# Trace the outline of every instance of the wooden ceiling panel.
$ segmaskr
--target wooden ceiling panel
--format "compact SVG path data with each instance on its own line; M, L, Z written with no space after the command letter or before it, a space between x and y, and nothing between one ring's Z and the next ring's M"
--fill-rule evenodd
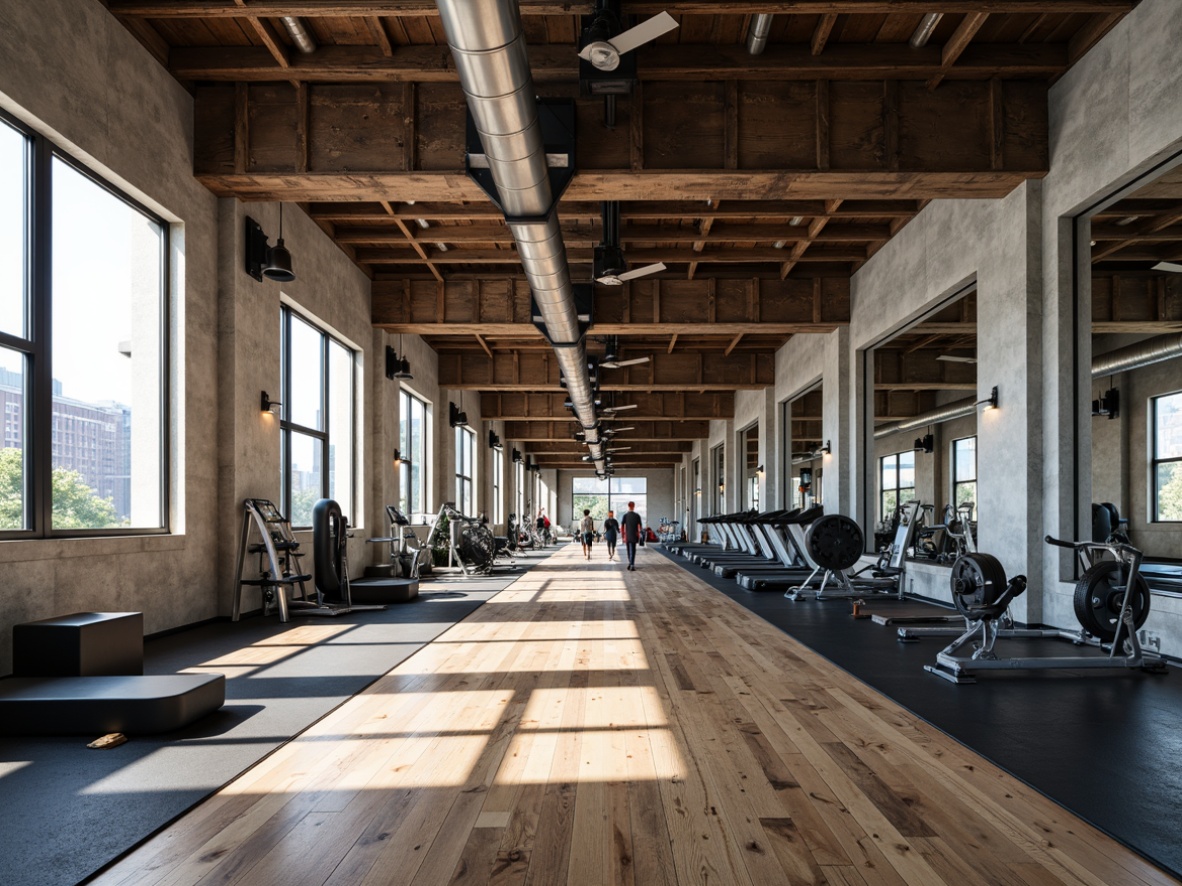
M620 243L631 266L663 261L667 271L618 288L597 287L589 355L603 355L603 336L620 336L620 350L650 362L602 374L615 397L684 398L639 401L638 434L675 440L704 436L709 418L729 417L734 399L723 390L771 383L774 351L795 334L830 331L849 322L849 277L932 198L1000 197L1047 167L1047 87L1136 4L1130 0L803 0L776 8L765 52L752 57L744 45L752 18L769 7L747 0L622 0L624 13L640 18L668 9L681 26L636 53L638 87L615 102L615 125L607 127L602 100L579 97L576 42L591 0L519 0L534 77L541 95L575 99L578 138L575 176L558 207L575 282L590 280L593 249L602 239L600 200L621 201ZM529 293L504 218L464 173L466 108L434 0L104 0L109 9L195 94L196 174L215 194L298 203L373 280L373 323L383 329L422 334L439 352L443 382L502 399L483 411L509 420L507 439L569 440L572 424L552 409L561 393L548 393L546 420L531 420L529 401L504 399L557 384L557 366L531 320ZM1167 181L1096 218L1097 260L1136 281L1154 257L1176 255L1182 189ZM973 306L932 318L897 342L919 373L887 372L876 395L888 413L929 407L932 392L906 386L965 383L962 370L932 363L939 348L970 347L976 328ZM1150 323L1155 292L1172 318L1174 289L1169 282L1110 284L1100 324ZM319 47L309 55L296 50L280 17L299 16ZM926 46L907 45L922 17L943 13ZM631 457L679 458L677 449ZM568 459L566 445L546 455Z

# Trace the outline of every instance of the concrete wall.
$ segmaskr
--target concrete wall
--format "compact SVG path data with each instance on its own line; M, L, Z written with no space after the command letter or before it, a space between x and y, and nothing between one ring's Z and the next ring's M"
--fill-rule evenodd
M218 570L217 433L217 301L218 201L192 178L192 99L100 4L49 0L36 3L6 2L0 12L0 107L57 143L84 164L165 218L171 227L171 326L173 330L170 383L172 452L170 517L173 533L165 536L18 541L0 542L0 674L10 671L12 624L84 610L143 610L147 632L207 619L218 613L214 587Z

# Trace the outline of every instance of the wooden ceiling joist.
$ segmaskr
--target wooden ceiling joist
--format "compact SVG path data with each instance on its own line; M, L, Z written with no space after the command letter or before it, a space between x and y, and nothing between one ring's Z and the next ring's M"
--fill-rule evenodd
M708 437L710 422L705 420L697 421L628 421L622 417L614 422L615 426L633 428L619 436L618 440L638 441L696 440ZM558 440L573 440L577 424L571 421L553 422L505 422L503 440L524 443Z
M809 46L771 45L760 56L751 56L741 47L714 44L650 45L638 59L638 75L643 79L708 81L739 80L783 81L892 79L928 81L937 76L960 80L1051 78L1068 67L1068 51L1063 45L994 44L963 47L954 67L946 64L940 47L913 48L893 44L829 45L822 54L814 54ZM450 53L440 46L399 46L394 54L387 54L382 46L321 46L315 54L289 56L285 67L260 47L178 47L168 54L168 70L179 80L211 82L252 82L289 81L350 83L385 82L447 83L459 81ZM529 47L533 80L541 84L578 81L578 62L572 47L560 44Z
M600 388L603 392L622 391L732 391L742 389L761 389L774 383L774 350L736 353L729 356L711 355L707 360L702 353L653 354L649 363L610 370L601 369ZM439 354L439 382L441 386L454 389L493 391L513 391L561 390L558 364L551 353L494 354L492 359L469 353L462 356L444 352Z
M734 413L734 392L716 392L704 394L693 392L636 392L616 399L616 405L633 405L637 407L618 414L630 423L634 421L688 420L718 420L732 418ZM567 419L571 415L564 405L565 393L508 392L484 392L481 396L481 415L486 420L523 421L547 421Z
M250 0L240 5L234 0L106 0L112 14L123 17L166 18L229 18L257 16L275 18L287 15L306 17L369 17L438 16L435 0ZM1131 11L1136 0L1038 0L1037 4L1026 0L793 0L785 12L814 15L831 13L920 15L930 12L972 13L1028 13L1034 5L1042 12L1061 13L1114 13ZM624 0L622 12L635 15L653 15L665 11L677 15L755 14L768 11L768 3L755 0ZM596 6L592 0L517 0L522 15L533 16L591 14Z
M849 323L849 280L844 278L817 278L819 285L810 280L735 279L731 280L636 280L619 287L598 287L595 294L592 335L693 335L732 336L743 332L788 335L806 331L827 332ZM437 285L427 281L374 281L372 288L373 325L394 332L425 335L472 334L541 338L531 321L529 284L523 279L471 280L442 283L444 311L441 315Z

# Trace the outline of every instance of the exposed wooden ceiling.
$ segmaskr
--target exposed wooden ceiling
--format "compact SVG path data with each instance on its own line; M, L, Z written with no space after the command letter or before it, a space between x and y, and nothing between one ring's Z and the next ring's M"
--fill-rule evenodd
M535 80L541 97L574 100L578 130L574 176L559 206L574 279L590 280L592 249L601 239L600 200L621 201L621 243L632 266L664 262L668 271L619 288L596 287L590 353L601 356L604 336L620 336L622 358L649 356L648 363L601 372L604 396L637 407L617 465L669 465L681 458L682 441L705 435L706 421L733 415L733 390L772 384L775 350L793 335L829 331L849 321L849 278L932 198L1001 196L1048 167L1046 89L1135 5L1135 0L808 0L774 4L721 0L622 0L623 13L641 18L667 9L681 27L636 51L638 85L616 103L614 126L606 125L603 99L580 96L576 49L588 0L519 0ZM465 105L433 0L101 0L195 97L195 175L218 195L298 203L374 281L374 323L386 330L422 334L439 353L442 385L480 391L483 417L507 420L506 439L527 441L541 463L580 467L554 361L530 320L529 296L504 219L465 173ZM775 13L766 51L750 56L744 44L752 16ZM297 15L317 46L311 54L298 51L280 19ZM908 44L925 15L941 16L924 47ZM921 395L898 390L889 413Z

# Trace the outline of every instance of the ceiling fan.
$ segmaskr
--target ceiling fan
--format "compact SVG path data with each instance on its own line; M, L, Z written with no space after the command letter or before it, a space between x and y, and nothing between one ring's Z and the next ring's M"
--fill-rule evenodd
M611 417L616 412L634 409L638 408L638 404L627 404L619 406L605 407L601 410L607 417Z
M677 21L666 12L662 12L627 30L622 30L621 20L618 10L618 0L599 0L595 13L591 17L582 34L579 57L600 71L613 72L620 66L620 57L678 27Z
M603 201L602 209L603 238L601 244L595 247L593 263L593 281L602 285L618 286L628 281L666 270L666 265L661 262L627 271L627 263L620 242L620 206L618 201Z
M606 340L606 349L604 359L597 364L600 368L616 369L651 362L651 355L623 360L619 359L619 345L618 336L609 336Z

